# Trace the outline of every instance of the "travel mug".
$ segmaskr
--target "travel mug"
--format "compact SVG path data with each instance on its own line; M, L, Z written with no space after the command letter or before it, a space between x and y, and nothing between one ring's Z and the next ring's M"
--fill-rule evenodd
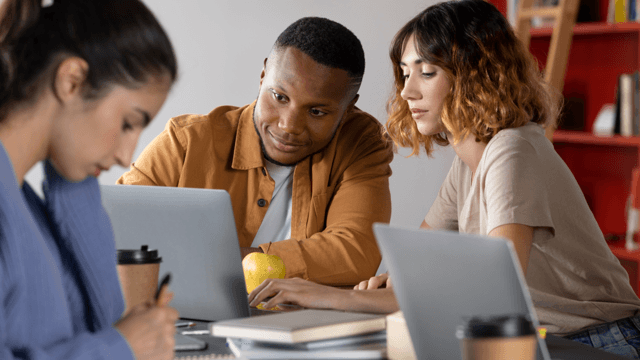
M158 250L149 250L147 245L143 245L139 250L133 249L121 249L117 250L117 254L118 262L117 269L125 302L125 314L129 312L132 307L145 301L153 299L158 286L159 269L162 258L158 256Z
M530 320L525 315L503 315L505 316L473 317L457 328L456 336L461 340L462 360L511 360L515 359L528 360L536 360L537 337L535 330Z

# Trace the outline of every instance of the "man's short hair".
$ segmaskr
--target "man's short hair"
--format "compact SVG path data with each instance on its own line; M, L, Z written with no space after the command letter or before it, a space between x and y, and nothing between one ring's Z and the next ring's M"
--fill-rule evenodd
M316 62L329 67L341 69L348 72L353 81L353 85L359 88L364 73L365 63L364 51L358 38L346 27L334 21L319 17L305 17L294 22L281 33L274 44L274 50L279 50L290 46L296 48L312 58Z

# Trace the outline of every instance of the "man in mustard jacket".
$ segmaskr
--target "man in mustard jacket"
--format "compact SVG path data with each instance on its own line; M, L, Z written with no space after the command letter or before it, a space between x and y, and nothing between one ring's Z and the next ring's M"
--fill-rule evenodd
M117 181L121 184L130 184L225 189L230 193L242 255L255 251L278 255L285 263L287 277L299 277L330 285L352 285L375 275L381 259L372 230L373 222L390 222L391 204L388 179L391 174L392 146L384 134L382 125L373 117L355 107L364 70L364 53L358 38L342 25L324 18L311 17L297 20L279 36L262 69L258 98L252 103L241 107L221 106L204 115L183 115L170 119L162 133L148 145L129 171Z

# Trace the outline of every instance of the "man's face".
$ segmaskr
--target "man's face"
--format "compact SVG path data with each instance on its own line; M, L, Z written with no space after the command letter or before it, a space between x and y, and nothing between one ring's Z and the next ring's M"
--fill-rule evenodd
M355 103L357 96L347 71L321 65L296 48L288 47L276 51L267 59L262 72L258 97L253 116L256 130L260 137L265 158L270 161L283 165L294 165L309 156L325 148L332 139L342 119Z

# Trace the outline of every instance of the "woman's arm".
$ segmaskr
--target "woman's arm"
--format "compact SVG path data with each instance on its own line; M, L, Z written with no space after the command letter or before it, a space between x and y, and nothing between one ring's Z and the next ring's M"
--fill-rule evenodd
M489 232L489 236L504 238L510 240L513 244L524 274L526 275L530 252L533 239L533 229L535 228L526 225L518 224L505 224L495 228Z
M531 246L533 238L533 227L520 224L504 224L506 225L499 226L493 229L488 236L504 238L510 240L513 244L524 274L526 274ZM422 229L431 229L424 219L419 227Z

